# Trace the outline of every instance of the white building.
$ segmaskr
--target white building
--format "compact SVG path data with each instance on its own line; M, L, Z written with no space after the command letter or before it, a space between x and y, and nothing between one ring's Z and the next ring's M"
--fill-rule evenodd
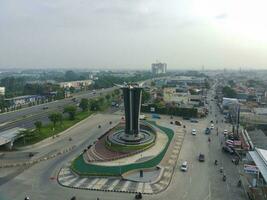
M167 64L165 63L152 63L151 67L152 69L152 73L156 75L159 74L165 74L167 70Z
M76 89L80 89L81 87L85 87L90 85L94 82L91 80L79 80L81 81L77 81L63 82L59 83L60 87L64 88L68 88L72 87Z
M4 97L5 93L5 87L0 87L0 95L3 95Z

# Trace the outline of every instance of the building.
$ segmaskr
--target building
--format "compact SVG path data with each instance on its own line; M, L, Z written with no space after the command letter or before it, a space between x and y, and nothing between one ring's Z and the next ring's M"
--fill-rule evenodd
M60 87L65 88L70 88L72 87L76 89L80 89L84 87L86 87L92 84L94 82L91 80L79 80L81 81L77 81L63 82L59 83Z
M4 100L7 101L11 107L16 106L14 107L18 106L27 105L25 104L34 103L40 101L45 98L44 96L36 95L27 95L23 96L20 96L12 98L8 98Z
M152 74L156 75L161 74L165 74L167 70L167 64L165 63L152 63L151 67L152 71Z
M0 87L0 96L4 96L5 94L5 87Z

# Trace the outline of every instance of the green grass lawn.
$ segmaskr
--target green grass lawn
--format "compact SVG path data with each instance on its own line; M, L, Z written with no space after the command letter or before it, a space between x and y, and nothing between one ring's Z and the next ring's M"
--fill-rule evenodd
M88 117L93 113L89 111L87 112L80 112L76 114L75 120L69 120L68 118L64 118L62 124L58 123L55 127L54 131L52 123L42 126L40 134L37 129L34 132L35 137L32 137L26 140L25 144L24 142L24 138L21 138L15 141L14 146L15 148L18 147L34 144L45 139L54 135L54 136L63 131L67 129L84 119Z

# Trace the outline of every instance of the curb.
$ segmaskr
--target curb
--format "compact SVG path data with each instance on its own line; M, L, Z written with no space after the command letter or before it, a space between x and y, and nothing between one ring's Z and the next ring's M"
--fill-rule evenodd
M13 167L24 166L33 165L42 161L48 160L53 158L55 157L71 151L72 150L77 146L75 145L66 149L64 149L49 156L42 157L38 159L25 162L20 163L8 164L4 165L0 165L0 168L9 168Z

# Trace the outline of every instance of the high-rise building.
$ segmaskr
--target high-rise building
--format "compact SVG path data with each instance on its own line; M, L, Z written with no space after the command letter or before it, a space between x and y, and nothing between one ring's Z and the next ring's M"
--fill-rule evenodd
M167 64L165 63L152 63L151 68L152 68L152 72L154 75L161 74L165 74L167 70Z
M5 87L0 87L0 95L3 96L5 95Z

